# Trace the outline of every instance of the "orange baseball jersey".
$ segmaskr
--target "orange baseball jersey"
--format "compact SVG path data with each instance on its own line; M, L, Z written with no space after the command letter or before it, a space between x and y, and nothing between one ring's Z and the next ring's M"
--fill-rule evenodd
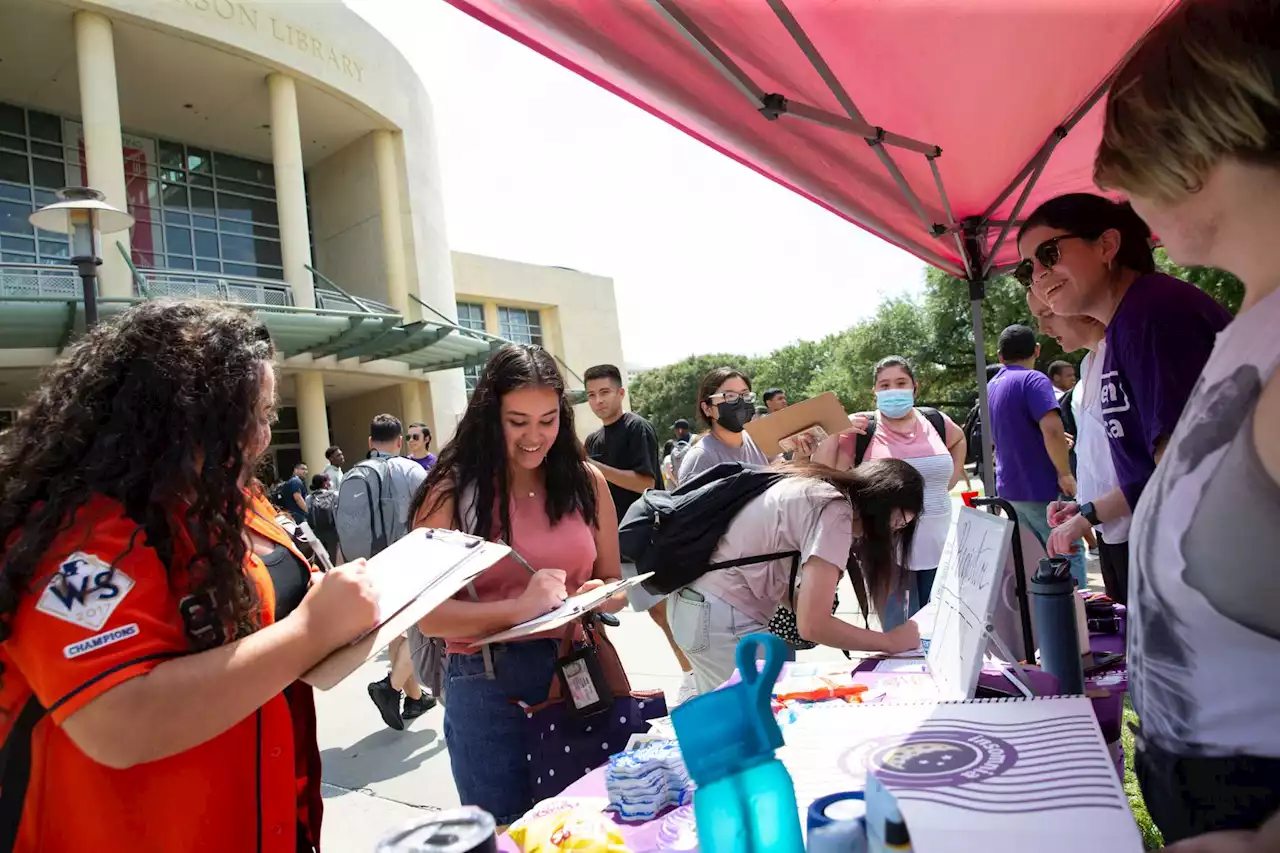
M119 771L88 759L62 730L61 723L100 694L215 639L209 604L181 589L183 572L168 573L137 523L125 517L118 503L99 496L75 514L74 525L53 543L13 617L11 637L0 646L0 735L4 741L0 783L0 851L23 853L178 851L294 853L300 835L318 843L320 818L319 766L310 689L298 683L222 734L184 753ZM246 523L256 532L288 548L301 560L287 533L272 521L273 509L257 499ZM262 561L251 555L244 568L259 589L261 625L273 622L275 592Z

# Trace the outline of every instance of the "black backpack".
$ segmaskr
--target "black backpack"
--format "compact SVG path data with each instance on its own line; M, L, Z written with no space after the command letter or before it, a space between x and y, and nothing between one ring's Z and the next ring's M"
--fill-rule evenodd
M642 584L651 594L666 595L687 585L710 571L759 563L797 556L799 552L792 551L748 557L712 564L711 557L733 518L751 500L779 481L785 475L764 467L728 461L704 471L671 492L649 489L627 510L619 526L620 551L625 560L635 563L639 573L655 573Z
M963 427L963 433L967 443L965 463L970 464L979 462L982 458L982 425L980 404L975 404L968 414Z
M309 496L309 521L314 533L324 546L332 559L337 560L338 536L336 521L338 502L338 493L330 490L320 490Z
M866 432L856 437L854 463L855 467L862 462L869 447L872 438L877 428L877 420L876 413L872 412L868 419L869 421ZM946 444L946 424L945 419L941 412L934 408L928 407L918 407L918 409Z

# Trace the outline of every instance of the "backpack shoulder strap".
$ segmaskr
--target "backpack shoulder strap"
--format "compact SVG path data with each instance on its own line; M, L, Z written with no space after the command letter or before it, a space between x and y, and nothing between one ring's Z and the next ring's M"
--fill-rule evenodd
M920 412L924 415L927 421L931 424L935 431L946 445L946 421L944 416L938 409L930 407L918 407Z
M868 425L865 433L857 435L855 442L854 467L862 463L877 428L877 412L872 412L868 417Z

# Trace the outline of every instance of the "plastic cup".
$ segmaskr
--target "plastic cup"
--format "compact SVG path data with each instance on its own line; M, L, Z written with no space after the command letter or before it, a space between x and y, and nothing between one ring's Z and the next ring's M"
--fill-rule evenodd
M973 500L978 497L980 493L977 491L965 491L960 494L965 506L972 508L973 506Z

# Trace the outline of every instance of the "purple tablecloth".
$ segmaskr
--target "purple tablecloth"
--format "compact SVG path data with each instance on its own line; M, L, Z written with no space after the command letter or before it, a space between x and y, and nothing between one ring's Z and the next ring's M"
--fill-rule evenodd
M1122 768L1123 754L1119 748L1123 709L1123 698L1127 685L1125 663L1120 664L1086 678L1086 684L1104 739L1108 742L1118 766ZM660 849L658 842L667 815L650 822L634 824L623 822L611 815L629 849L637 853ZM607 797L604 766L592 771L568 787L560 796L598 798ZM1122 617L1121 633L1113 635L1090 635L1090 651L1095 654L1107 652L1123 652L1125 647L1124 622ZM1036 668L1030 668L1030 687L1039 695L1050 695L1056 692L1057 686L1055 677ZM1007 688L1008 682L997 670L984 670L980 681L982 685ZM519 847L505 835L499 838L499 850L509 853L519 853ZM691 850L683 845L678 849Z

